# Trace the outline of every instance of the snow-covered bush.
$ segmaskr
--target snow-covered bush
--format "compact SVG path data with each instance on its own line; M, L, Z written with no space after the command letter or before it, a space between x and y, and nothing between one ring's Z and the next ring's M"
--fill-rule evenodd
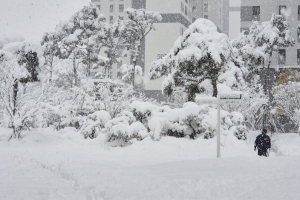
M149 135L147 130L144 125L140 122L136 120L132 113L128 111L123 111L115 118L109 121L105 124L105 128L104 131L107 135L108 139L108 143L113 141L122 146L128 144L129 141L134 138L140 140L144 139L145 137Z
M83 134L85 138L91 137L90 138L92 139L96 137L100 134L105 125L111 118L110 114L106 111L100 110L102 111L97 111L92 114L88 115L83 123L82 127L81 128L81 134Z
M179 108L171 109L170 107L166 106L161 107L147 103L148 109L141 104L135 102L134 107L138 109L141 116L143 116L142 121L149 129L151 137L155 140L159 140L163 136L186 137L194 139L202 135L206 139L213 138L216 134L216 123L217 111L216 107L208 105L202 105L200 106L192 102L185 103L183 107ZM246 139L247 128L244 125L244 118L241 113L235 112L230 113L221 109L221 130L230 132L235 135L239 139ZM138 104L140 107L139 109Z
M159 107L156 105L152 103L148 102L144 102L136 100L131 103L130 102L129 108L130 110L133 114L137 121L141 122L143 124L148 128L148 121L149 119L152 115L153 111L158 109Z

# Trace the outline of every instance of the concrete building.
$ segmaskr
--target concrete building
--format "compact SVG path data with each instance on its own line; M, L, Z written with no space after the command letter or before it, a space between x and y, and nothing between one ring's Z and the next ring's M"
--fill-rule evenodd
M192 3L193 17L193 21L194 21L198 18L205 18L210 20L215 23L218 28L220 32L227 34L230 38L235 38L240 32L240 16L241 4L241 0L193 0Z
M300 0L241 0L241 31L249 29L249 28L253 21L257 21L262 22L270 20L273 13L280 14L282 8L285 8L290 15L287 17L287 21L289 22L292 35L296 40L296 44L292 47L284 48L279 49L279 51L273 54L272 63L272 67L277 68L300 68L300 48L299 44L300 26Z
M99 9L101 13L105 16L106 16L106 20L109 22L113 22L117 20L119 18L123 19L125 15L124 14L124 9L132 6L132 4L131 0L92 0L92 3L96 5Z
M105 15L108 21L114 21L118 18L122 18L126 17L123 12L126 8L130 7L138 9L143 8L149 11L158 11L162 16L162 21L154 25L156 30L149 33L142 44L141 53L142 55L138 63L144 70L144 74L146 78L149 78L149 70L151 63L169 52L177 38L188 28L192 21L192 0L163 0L165 1L157 0L91 0L100 9L101 13ZM147 79L145 87L146 91L146 95L150 97L154 97L160 100L164 98L161 94L162 82L164 78L152 81ZM113 78L116 78L117 67L114 67L113 72Z
M248 30L252 23L252 21L257 21L262 22L270 20L273 13L279 14L281 8L285 8L290 15L286 20L289 22L292 35L296 40L296 44L292 47L284 48L281 49L273 55L272 66L278 68L300 68L300 48L299 44L300 40L298 39L300 35L300 0L193 0L192 4L193 16L193 20L194 20L200 17L206 18L212 21L216 24L220 31L228 35L230 39L237 37L240 32L244 30Z

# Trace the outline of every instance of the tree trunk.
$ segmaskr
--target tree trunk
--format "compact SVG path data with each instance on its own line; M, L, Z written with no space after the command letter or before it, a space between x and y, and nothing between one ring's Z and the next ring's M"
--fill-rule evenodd
M18 81L16 78L13 85L13 116L15 116L16 112L17 108L16 110L17 105L17 101L18 89Z
M49 62L50 69L50 73L49 82L50 84L52 82L53 72L53 62L54 56L52 55Z
M213 90L213 97L217 97L218 93L217 84L217 78L214 78L210 81L212 82Z
M74 82L75 86L78 86L78 77L76 63L76 57L74 52L73 59L73 68L74 78L75 84Z
M87 55L88 59L87 68L87 74L89 78L91 75L90 70L91 72L91 61L90 54L89 50Z
M135 52L135 57L133 61L133 65L132 74L133 72L132 79L132 85L134 88L135 82L135 70L137 63L138 57L140 52L141 44L142 41L140 40L138 45L137 46L137 52Z

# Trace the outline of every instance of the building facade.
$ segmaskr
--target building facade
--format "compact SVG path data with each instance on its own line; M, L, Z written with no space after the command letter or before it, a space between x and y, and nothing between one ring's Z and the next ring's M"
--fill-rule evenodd
M281 14L281 9L284 8L287 15L286 19L289 23L293 38L296 38L296 43L293 47L283 48L274 54L272 60L272 67L277 68L300 68L300 48L299 44L300 28L300 0L193 0L192 11L193 9L193 21L200 17L207 18L216 24L220 31L228 35L232 39L237 37L239 33L245 30L248 30L252 23L252 21L257 21L262 22L270 20L273 13L277 14Z
M145 92L147 96L162 100L163 98L161 91L163 78L155 80L149 80L149 76L150 66L152 62L162 57L170 51L178 37L188 28L192 21L192 0L173 0L169 1L153 0L92 0L93 4L97 5L101 13L106 16L106 20L112 22L117 20L118 18L123 19L127 16L124 15L124 9L131 7L137 9L143 8L149 11L158 11L162 16L162 21L153 25L156 30L149 32L141 46L141 56L137 64L142 67L146 78ZM117 66L114 66L113 71L113 78L117 78ZM129 60L124 62L130 62Z
M225 33L226 34L231 38L236 38L240 31L240 22L241 0L193 0L192 3L193 17L193 21L194 21L198 18L205 18L210 20L215 23L215 24L218 28L219 32Z
M284 12L286 19L289 22L292 35L296 42L293 47L281 48L277 52L273 54L272 61L272 68L300 68L300 48L299 44L300 26L300 0L246 0L241 0L241 31L248 30L252 23L252 21L257 21L262 22L270 20L273 13L277 14L281 14L282 11ZM281 10L283 9L286 11Z

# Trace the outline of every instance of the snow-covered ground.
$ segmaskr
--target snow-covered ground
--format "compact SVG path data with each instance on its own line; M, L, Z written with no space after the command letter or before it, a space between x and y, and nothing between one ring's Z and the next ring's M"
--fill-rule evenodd
M56 132L44 129L25 132L22 140L13 140L7 143L8 129L0 129L0 200L12 200L16 199L29 200L50 200L70 199L74 200L97 199L172 199L239 200L250 199L279 200L300 200L300 137L296 134L284 134L272 136L273 148L269 158L258 157L253 150L253 142L257 132L250 133L247 142L239 141L233 136L222 136L222 158L216 159L216 139L207 140L201 139L193 140L164 137L158 142L147 138L142 141L134 141L132 145L125 147L111 147L104 143L100 136L94 140L84 140L83 136L71 129L67 129Z

